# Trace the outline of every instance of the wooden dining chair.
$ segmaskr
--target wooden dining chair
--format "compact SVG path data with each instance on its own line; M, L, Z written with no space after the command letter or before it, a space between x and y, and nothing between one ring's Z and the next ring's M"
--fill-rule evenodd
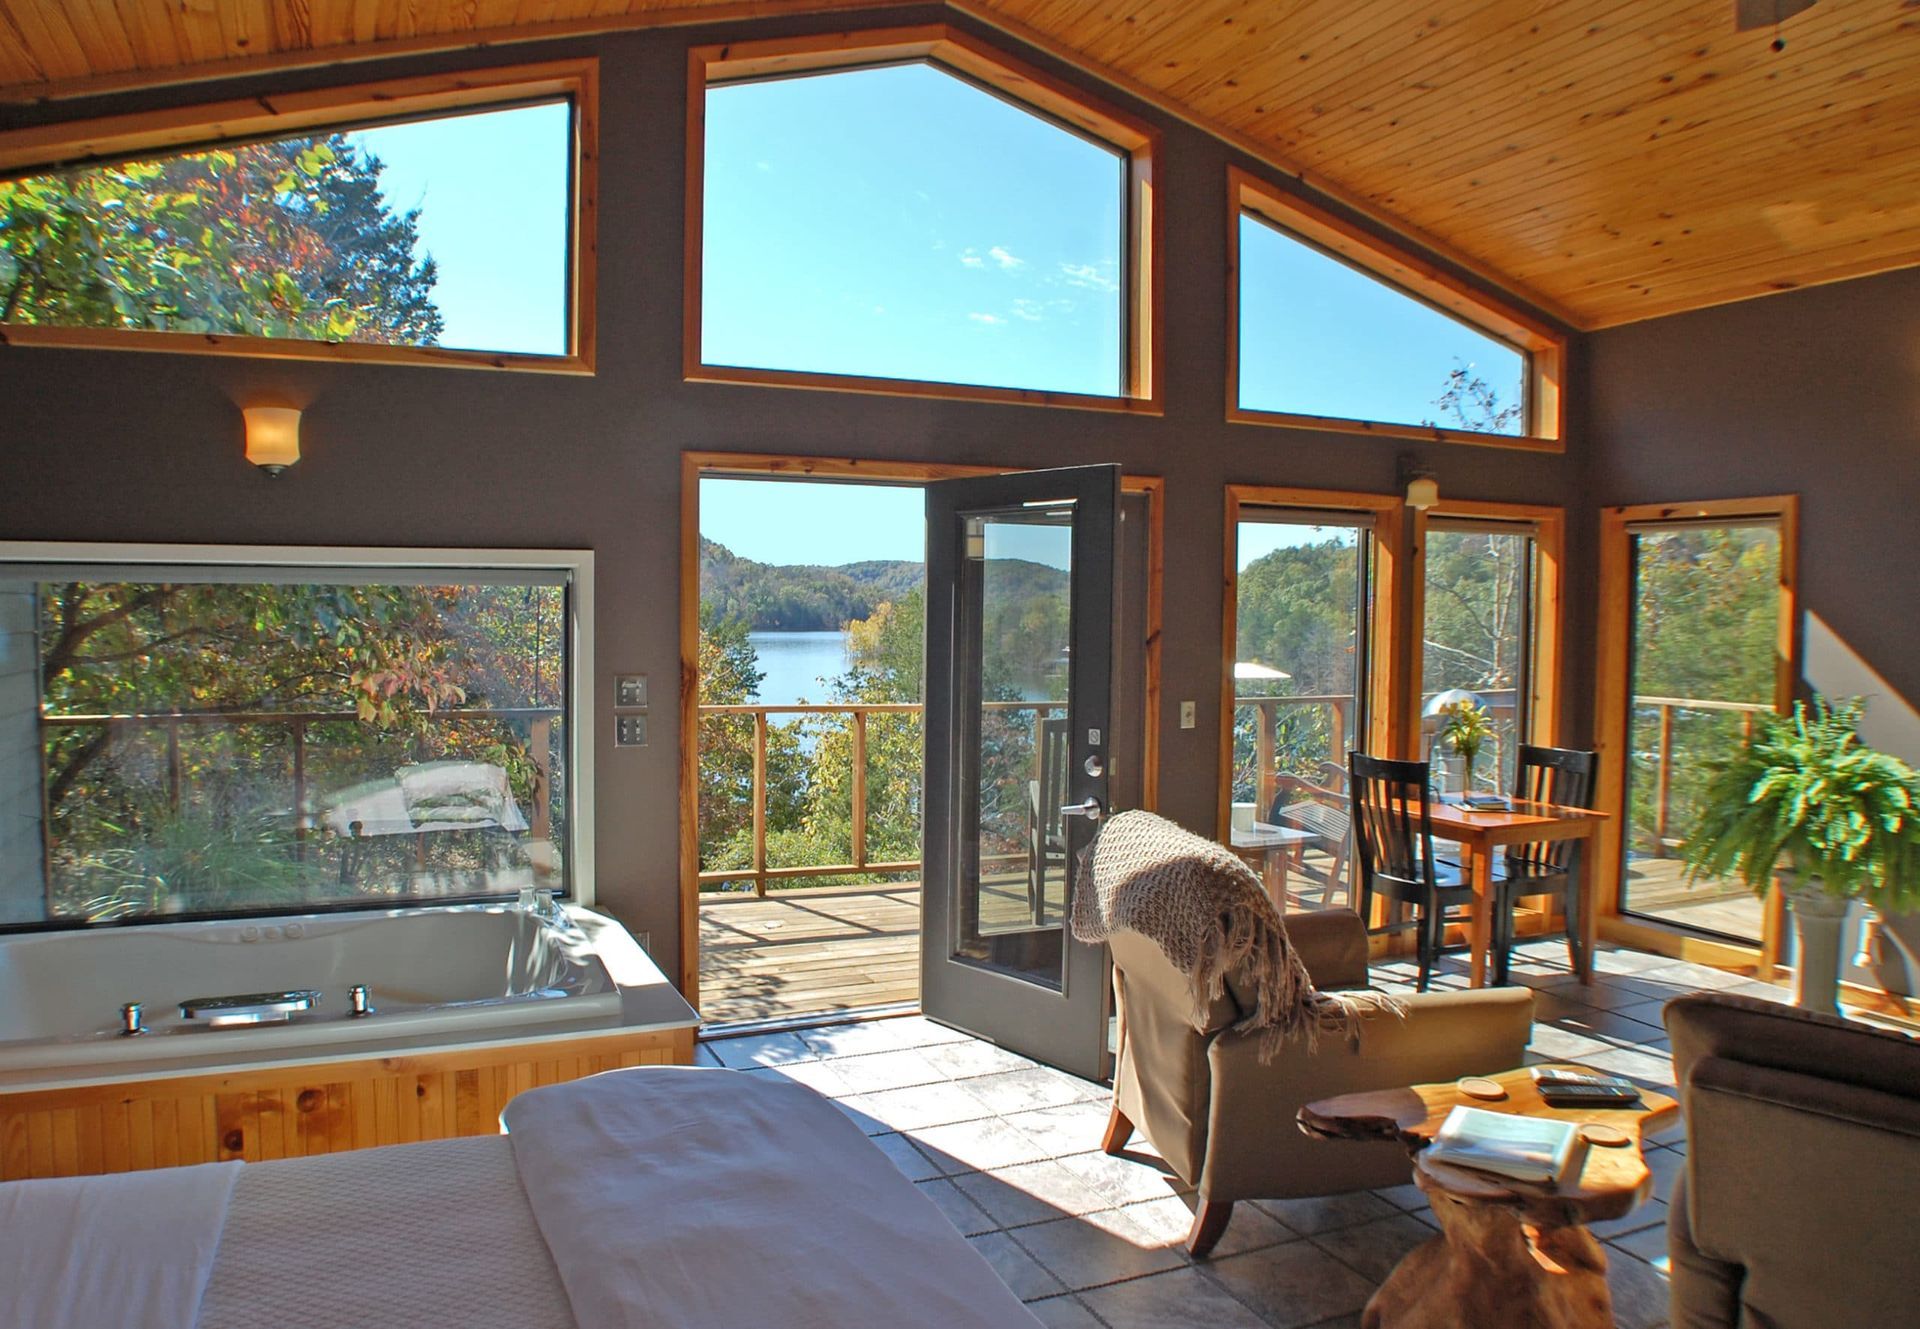
M1582 941L1583 910L1591 905L1582 898L1581 880L1585 839L1571 839L1509 846L1505 853L1504 872L1496 874L1492 945L1492 981L1496 986L1508 982L1516 906L1521 898L1541 896L1561 901L1570 962L1575 973L1585 979L1592 963ZM1518 748L1514 794L1516 800L1565 807L1588 808L1595 787L1598 759L1595 751L1523 745Z
M1359 868L1358 912L1362 920L1370 919L1375 893L1412 908L1413 921L1390 923L1372 932L1390 932L1415 928L1418 945L1418 991L1426 992L1441 945L1449 907L1473 905L1474 889L1458 867L1440 863L1435 857L1432 837L1428 763L1377 758L1356 751L1348 754L1352 822Z

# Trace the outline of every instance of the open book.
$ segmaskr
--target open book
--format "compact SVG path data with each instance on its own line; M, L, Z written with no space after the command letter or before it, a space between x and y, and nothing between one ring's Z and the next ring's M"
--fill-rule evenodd
M1427 1152L1431 1160L1534 1182L1553 1182L1563 1176L1578 1142L1578 1128L1574 1122L1499 1113L1458 1105L1452 1109Z

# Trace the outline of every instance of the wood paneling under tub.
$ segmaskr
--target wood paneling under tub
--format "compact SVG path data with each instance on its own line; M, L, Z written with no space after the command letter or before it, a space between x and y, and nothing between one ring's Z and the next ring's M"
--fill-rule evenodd
M691 1063L694 1032L680 1029L462 1051L333 1062L289 1068L266 1068L47 1091L0 1094L0 1180L109 1173L232 1159L255 1161L466 1135L497 1133L499 1112L520 1091L623 1067Z

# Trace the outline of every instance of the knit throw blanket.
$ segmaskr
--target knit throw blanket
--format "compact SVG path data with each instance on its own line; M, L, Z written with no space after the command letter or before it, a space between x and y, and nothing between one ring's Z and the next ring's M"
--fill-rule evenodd
M1224 992L1228 975L1242 968L1256 999L1254 1011L1234 1026L1235 1032L1259 1032L1261 1061L1270 1059L1287 1039L1301 1034L1311 1047L1322 1034L1349 1035L1364 1010L1396 1009L1392 1003L1318 992L1288 938L1283 919L1252 870L1229 850L1149 812L1128 810L1109 819L1082 855L1071 920L1074 936L1093 945L1122 930L1134 931L1154 941L1190 982L1194 1027L1203 1028L1209 1005Z

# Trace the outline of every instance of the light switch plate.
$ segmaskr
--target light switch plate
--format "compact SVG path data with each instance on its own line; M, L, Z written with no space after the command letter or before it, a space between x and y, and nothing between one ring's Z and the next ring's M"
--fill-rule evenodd
M615 716L616 726L616 747L646 746L647 742L647 717L645 713L623 714Z
M635 708L644 708L648 706L647 675L616 675L615 680L615 707L620 709Z
M1186 700L1180 703L1180 729L1192 729L1196 727L1196 701Z

